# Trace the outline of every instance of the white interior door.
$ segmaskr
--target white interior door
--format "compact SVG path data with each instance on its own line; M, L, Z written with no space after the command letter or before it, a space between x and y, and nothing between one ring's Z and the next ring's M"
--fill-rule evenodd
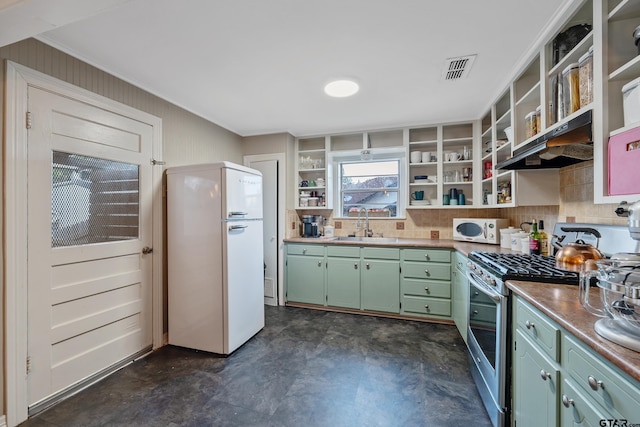
M264 281L264 298L265 304L272 305L278 305L278 234L278 169L279 165L277 160L264 160L260 161L250 161L250 167L261 172L263 176L263 220L264 236L263 240L264 254L264 262L266 266Z
M27 399L30 410L54 399L65 391L127 358L152 348L151 290L152 256L141 252L144 246L152 247L152 126L94 106L38 88L28 87L28 100L32 121L28 136L28 186L27 203L28 271L27 289L28 317L27 341L28 360Z

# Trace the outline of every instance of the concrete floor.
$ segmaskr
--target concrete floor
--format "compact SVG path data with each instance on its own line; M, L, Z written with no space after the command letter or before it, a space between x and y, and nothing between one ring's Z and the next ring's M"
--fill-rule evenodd
M453 426L460 425L489 426L490 422L468 371L465 346L454 326L423 323L285 307L266 307L266 328L228 358L182 348L167 346L126 367L100 382L28 420L22 426L252 426L338 427L343 426Z

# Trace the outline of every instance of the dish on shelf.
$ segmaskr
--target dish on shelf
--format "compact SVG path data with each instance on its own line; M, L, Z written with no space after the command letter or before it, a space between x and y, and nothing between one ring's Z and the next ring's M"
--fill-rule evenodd
M422 175L416 175L418 176L414 176L414 180L424 180L428 179L428 176Z
M427 200L411 200L410 203L410 205L415 206L422 206L429 205L431 201Z

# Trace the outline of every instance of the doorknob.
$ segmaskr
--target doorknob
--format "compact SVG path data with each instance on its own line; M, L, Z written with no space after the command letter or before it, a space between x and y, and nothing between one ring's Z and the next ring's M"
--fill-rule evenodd
M142 254L149 254L153 252L153 248L146 246L142 249Z

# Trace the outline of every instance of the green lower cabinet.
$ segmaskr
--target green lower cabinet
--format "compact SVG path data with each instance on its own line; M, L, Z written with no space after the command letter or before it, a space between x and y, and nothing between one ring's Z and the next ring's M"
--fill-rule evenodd
M550 426L619 426L637 423L640 419L640 383L624 373L570 333L563 329L536 308L517 295L513 298L514 308L514 332L512 377L513 425Z
M469 301L469 282L466 275L467 271L466 263L468 258L458 252L452 252L452 279L451 284L452 292L452 315L454 322L465 342L467 342L467 337L468 319L469 313L468 309Z
M329 257L327 261L327 305L336 307L340 307L356 309L360 308L360 258L335 258Z
M431 249L427 250L417 249L403 249L401 257L402 261L401 286L401 313L407 315L414 316L451 319L452 312L451 295L451 251L440 249Z
M556 426L558 422L558 412L560 380L560 370L557 364L549 359L546 355L539 350L518 330L515 337L515 347L513 365L513 394L512 425L523 427Z
M288 255L286 269L287 301L323 305L325 301L325 272L324 257L301 255Z
M399 298L400 292L399 261L395 260L383 260L363 259L361 263L361 301L363 310L368 310L384 312L399 313L399 309L400 303Z

